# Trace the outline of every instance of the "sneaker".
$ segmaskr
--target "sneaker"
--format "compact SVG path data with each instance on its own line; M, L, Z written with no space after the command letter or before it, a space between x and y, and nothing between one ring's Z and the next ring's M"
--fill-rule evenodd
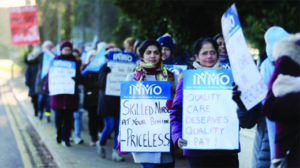
M63 141L62 140L62 145L65 147L71 147L71 144L69 142Z
M96 146L96 142L94 141L90 141L89 145L92 146Z
M84 140L83 139L79 137L75 137L74 142L76 144L83 144L84 142Z
M102 146L99 144L97 144L97 152L98 154L101 158L105 158L106 156L104 146Z
M118 162L126 160L122 157L122 155L121 157L116 149L113 149L112 154L112 160L114 161L118 161Z

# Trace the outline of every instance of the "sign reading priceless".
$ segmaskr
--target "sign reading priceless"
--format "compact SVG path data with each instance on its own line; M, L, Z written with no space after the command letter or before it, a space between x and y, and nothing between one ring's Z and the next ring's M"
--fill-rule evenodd
M126 82L124 80L121 84L121 101L120 124L120 135L121 151L126 152L170 152L170 122L169 111L166 107L166 101L170 99L171 93L171 82L148 81L142 82L130 81Z

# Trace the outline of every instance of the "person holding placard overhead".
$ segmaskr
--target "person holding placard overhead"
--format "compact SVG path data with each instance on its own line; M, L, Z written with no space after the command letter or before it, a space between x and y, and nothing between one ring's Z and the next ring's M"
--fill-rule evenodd
M55 123L57 135L56 139L58 144L62 142L65 147L71 147L69 140L71 133L72 124L73 120L73 113L79 109L79 105L78 84L81 82L80 65L76 60L72 53L73 46L71 42L67 41L63 41L60 45L61 56L55 57L51 64L49 72L46 78L44 89L47 93L49 90L50 98L50 107L54 110L55 114Z
M190 167L194 168L197 167L239 167L238 155L239 149L235 150L217 150L219 149L211 150L207 150L201 149L194 150L188 149L183 151L184 156L186 156ZM203 68L212 69L222 69L222 65L218 62L218 45L214 39L210 38L201 38L195 42L193 46L193 53L195 60L193 64L194 69L205 69ZM189 143L188 141L182 138L183 127L183 78L181 75L181 80L179 77L179 82L177 86L175 96L173 100L173 104L170 111L171 111L170 117L171 121L171 130L172 140L176 147L181 148L181 149Z
M127 76L127 80L140 81L170 81L172 86L171 93L174 93L174 89L172 90L174 86L174 74L170 71L163 65L161 45L157 41L153 40L145 40L141 45L139 49L140 57L140 61L135 69L134 73ZM175 166L175 161L171 153L172 152L133 152L132 154L135 162L140 163L143 168L149 168L166 167L171 168Z

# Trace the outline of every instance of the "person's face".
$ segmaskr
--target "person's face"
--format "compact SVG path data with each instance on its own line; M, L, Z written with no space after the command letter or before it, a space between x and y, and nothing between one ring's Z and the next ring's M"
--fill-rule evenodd
M144 53L143 57L144 61L144 62L148 63L157 64L160 60L160 56L161 58L160 53L158 47L154 45L152 45L148 46L148 47Z
M125 51L129 53L134 53L134 46L129 46L125 48Z
M218 50L220 55L227 55L227 52L225 44L224 39L223 37L219 37L216 41L218 45Z
M199 55L195 55L195 58L202 66L207 67L212 67L216 64L217 60L217 53L212 44L210 43L204 43L198 54Z
M71 48L69 47L64 47L61 52L63 55L70 55L72 52Z
M73 56L77 59L75 60L80 60L80 56L78 52L72 52Z
M171 54L171 52L170 48L166 47L162 47L162 60L164 60L168 58Z

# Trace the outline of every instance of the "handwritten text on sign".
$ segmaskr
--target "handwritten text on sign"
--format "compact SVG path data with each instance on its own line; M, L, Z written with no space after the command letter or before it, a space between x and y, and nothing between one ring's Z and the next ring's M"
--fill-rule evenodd
M233 74L235 81L239 88L242 92L241 99L245 106L248 110L260 102L264 99L267 93L267 88L261 77L255 64L250 53L245 39L242 30L235 5L232 5L225 13L222 17L222 29L225 41L226 46L228 53Z
M134 82L121 82L121 102L120 125L120 133L121 151L128 152L170 152L170 127L169 110L165 107L166 100L170 99L170 90L171 86L170 82Z
M72 61L60 60L53 60L51 63L49 73L49 89L50 95L67 94L74 94L75 92L75 81L71 78L76 76L76 63Z
M105 95L118 96L120 96L120 83L126 79L127 75L133 72L136 65L135 63L136 59L134 54L121 52L117 51L111 51L113 52L109 52L108 58L109 62L108 61L107 65L111 70L111 72L107 74L106 86Z
M201 70L188 70L184 72L183 109L183 139L187 139L188 143L185 149L238 149L239 145L239 124L236 112L236 104L232 100L232 82L233 82L230 70L216 70L205 69Z

